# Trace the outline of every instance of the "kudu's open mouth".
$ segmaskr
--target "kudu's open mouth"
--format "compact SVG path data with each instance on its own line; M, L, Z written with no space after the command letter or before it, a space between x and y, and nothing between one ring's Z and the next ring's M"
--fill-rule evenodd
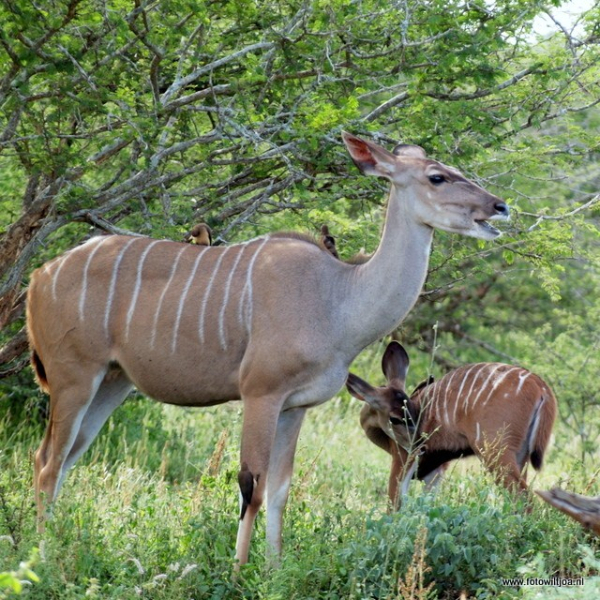
M507 204L499 200L494 206L496 213L487 219L477 220L474 221L477 226L481 231L484 237L491 239L495 238L501 235L501 231L488 222L492 220L508 220L510 210Z
M480 220L476 220L475 223L487 236L491 236L496 237L500 236L502 232L492 225L487 221Z

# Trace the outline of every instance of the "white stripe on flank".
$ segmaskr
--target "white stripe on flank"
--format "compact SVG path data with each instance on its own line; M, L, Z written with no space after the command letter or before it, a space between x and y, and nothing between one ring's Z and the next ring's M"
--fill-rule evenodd
M452 382L458 371L458 368L449 375L446 381L445 392L443 396L440 394L437 403L439 407L439 405L443 397L444 415L444 419L445 423L449 426L451 425L448 413L448 399L453 397L451 393L451 386ZM441 416L441 412L438 407L437 414Z
M245 298L247 294L247 289L245 285L241 290L240 294L240 298L238 308L238 322L242 327L243 323L243 309L245 305Z
M91 238L86 243L76 247L66 252L60 257L55 260L58 265L56 271L52 277L52 297L55 302L57 300L56 287L57 282L59 274L67 261L75 252L81 249L86 246L92 242L96 243L97 241L107 239L103 236L96 236ZM43 266L44 272L48 267L49 263Z
M113 268L106 305L104 319L104 331L107 336L109 332L109 320L116 287L118 272L120 264L127 250L131 244L141 238L131 238L121 250L115 261Z
M498 369L505 365L501 364L497 364L496 366L491 368L487 378L484 383L480 386L478 394L475 397L471 405L471 410L473 410L481 395L495 376ZM493 391L495 384L494 384L490 393L490 396ZM503 377L499 378L503 380ZM496 378L496 382L498 381ZM466 406L465 409L466 412Z
M516 369L520 369L520 367L513 367L509 369L503 374L496 379L492 388L486 399L483 404L483 406L487 405L487 404L493 395L494 391L499 387L509 374L513 372Z
M126 319L125 330L125 342L128 338L130 325L134 314L141 286L142 280L143 265L151 248L158 243L166 241L164 240L155 240L148 245L141 255L138 265L136 277L136 281L129 308Z
M232 267L226 282L225 291L218 322L219 328L219 337L221 348L225 351L227 348L225 336L224 317L229 298L231 285L234 274L240 261L246 247L246 244L242 244L238 249L238 254Z
M463 388L467 380L469 375L472 371L480 366L480 364L475 364L468 368L464 375L462 380L461 385L456 396L456 400L454 408L454 423L456 420L456 412L459 404L463 404L462 395ZM475 380L479 374L478 372L474 377L469 393L466 398L467 401Z
M53 276L51 290L52 288L52 297L53 301L57 301L56 289L56 285L58 278L58 276L64 265L71 254L70 252L60 257L57 269Z
M95 246L88 256L84 268L82 278L82 286L80 294L79 303L79 320L82 321L84 316L84 310L87 292L87 285L88 271L92 260L95 254L100 248L107 240L111 239L111 236L98 236L102 241Z
M253 308L252 279L253 270L256 259L269 239L268 237L264 237L256 250L249 263L247 272L246 281L240 297L239 313L238 314L240 325L243 325L244 303L247 296L246 313L246 329L247 333L250 333ZM259 241L261 238L257 238Z
M169 277L161 293L154 319L150 343L150 348L154 349L156 335L159 317L164 299L168 291L175 276L180 259L184 251L190 247L186 246L183 246L176 256L171 269Z
M198 323L198 332L201 344L204 344L204 324L206 312L206 309L211 290L223 259L227 253L233 246L224 249L221 253L216 263L209 281L205 290Z
M477 364L478 369L477 373L473 377L469 389L465 396L464 401L462 404L465 415L468 407L471 396L475 393L477 389L480 389L480 385L476 385L477 380L479 379L481 374L485 375L486 370L488 366L486 362L486 364Z
M204 247L198 254L195 261L191 272L186 283L180 298L173 333L171 349L172 355L175 351L177 342L178 332L185 301L189 292L189 290L193 282L199 265L204 254L208 247Z
M516 391L517 396L520 392L522 387L526 380L532 373L528 371L524 370L524 372L519 375L519 379L520 381L518 387Z

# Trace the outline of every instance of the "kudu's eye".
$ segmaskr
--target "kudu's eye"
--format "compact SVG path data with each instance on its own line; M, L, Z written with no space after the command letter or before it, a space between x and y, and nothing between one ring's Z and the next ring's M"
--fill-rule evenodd
M445 182L446 178L442 175L438 174L433 174L435 175L430 175L428 178L429 180L432 184L437 186Z
M390 417L389 420L389 422L393 425L400 425L402 422L402 420L398 418L394 417Z

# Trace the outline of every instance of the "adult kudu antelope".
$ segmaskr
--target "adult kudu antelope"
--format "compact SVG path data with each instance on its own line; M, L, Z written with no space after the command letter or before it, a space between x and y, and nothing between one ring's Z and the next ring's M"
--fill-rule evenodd
M406 493L412 476L427 481L449 460L476 454L508 489L528 490L523 471L529 461L537 471L541 468L556 414L556 399L551 389L540 377L521 367L498 363L475 363L455 369L436 382L431 378L417 387L409 399L405 392L405 382L409 364L408 354L400 344L394 341L388 345L382 360L382 369L388 381L386 386L375 388L352 373L348 376L347 387L351 394L366 403L360 414L361 424L368 438L393 456L389 482L389 499L392 507L399 507L399 485L402 480L402 493Z
M451 168L428 158L417 146L400 146L393 152L344 132L343 139L352 158L363 173L389 179L391 188L383 234L378 250L365 265L348 265L307 240L274 235L227 247L205 247L137 237L111 236L94 238L34 271L29 289L27 316L33 363L41 385L51 396L50 420L44 440L35 456L35 489L41 523L46 503L54 501L68 470L88 447L113 410L121 404L133 386L161 402L189 406L212 405L242 398L244 409L239 482L242 506L236 549L238 563L246 563L253 524L266 492L267 504L266 536L270 559L275 562L281 550L282 513L288 497L297 438L306 409L329 399L344 385L350 363L362 349L397 326L415 302L425 279L434 227L490 241L500 233L486 221L508 217L506 204Z

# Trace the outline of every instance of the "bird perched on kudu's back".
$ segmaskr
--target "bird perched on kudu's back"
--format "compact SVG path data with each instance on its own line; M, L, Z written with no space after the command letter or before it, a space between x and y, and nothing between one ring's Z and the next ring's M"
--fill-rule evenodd
M204 223L199 223L192 228L186 235L184 239L185 242L192 243L198 245L208 246L212 245L212 232L209 226Z
M339 258L338 253L336 248L336 244L335 239L330 233L327 225L322 225L321 230L321 243L334 257Z

